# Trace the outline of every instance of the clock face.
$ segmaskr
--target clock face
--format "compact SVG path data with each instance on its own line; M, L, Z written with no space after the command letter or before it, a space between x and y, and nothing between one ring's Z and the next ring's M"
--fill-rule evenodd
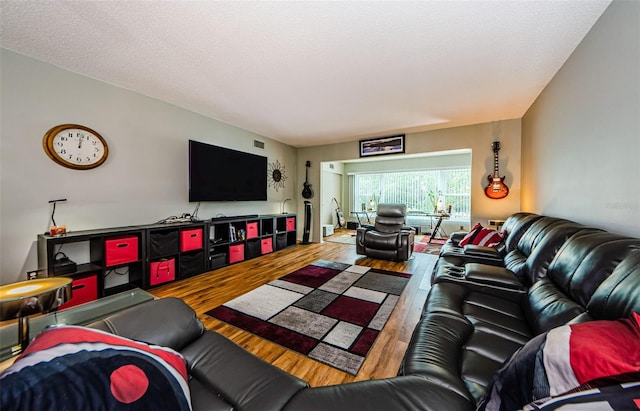
M100 165L106 160L108 153L108 147L106 141L96 132L86 127L78 125L67 124L55 127L47 132L43 140L43 144L45 151L49 157L59 164L72 169L89 169L94 168Z

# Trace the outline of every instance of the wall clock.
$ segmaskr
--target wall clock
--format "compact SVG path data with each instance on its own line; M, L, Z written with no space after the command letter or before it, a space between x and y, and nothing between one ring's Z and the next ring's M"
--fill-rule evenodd
M285 169L284 165L281 165L277 159L275 162L268 164L268 176L269 185L274 187L277 192L281 188L285 188L284 182L287 178L285 174Z
M43 147L46 154L55 162L65 167L78 170L85 170L94 168L100 166L108 158L108 146L105 140L99 133L85 126L74 124L64 124L53 127L44 134L43 141Z

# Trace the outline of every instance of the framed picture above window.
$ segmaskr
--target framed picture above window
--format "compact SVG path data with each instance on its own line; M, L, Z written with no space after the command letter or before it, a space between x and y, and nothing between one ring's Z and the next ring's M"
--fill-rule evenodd
M405 134L396 135L362 140L359 141L360 149L360 157L365 157L381 155L404 153L405 151Z

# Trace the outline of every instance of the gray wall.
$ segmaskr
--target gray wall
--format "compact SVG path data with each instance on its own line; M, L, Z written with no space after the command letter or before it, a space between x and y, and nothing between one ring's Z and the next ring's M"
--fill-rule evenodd
M0 174L0 284L27 278L25 272L37 268L36 235L48 229L50 210L48 199L67 198L69 202L59 204L56 211L56 222L67 226L68 231L153 223L163 218L193 211L195 204L188 202L188 138L266 156L270 162L278 160L285 165L287 179L285 189L277 192L270 186L267 202L203 203L198 216L206 218L219 214L230 215L279 212L281 201L287 198L295 199L287 204L288 210L295 210L297 198L296 164L297 156L295 148L154 99L78 75L0 48L1 77ZM96 130L107 140L110 150L109 158L103 165L93 170L79 171L61 167L48 158L42 148L42 137L51 127L64 123L82 124ZM264 151L253 147L254 138L266 143Z
M523 181L522 203L524 210L563 217L623 234L640 236L640 1L614 1L604 13L522 119L522 159Z

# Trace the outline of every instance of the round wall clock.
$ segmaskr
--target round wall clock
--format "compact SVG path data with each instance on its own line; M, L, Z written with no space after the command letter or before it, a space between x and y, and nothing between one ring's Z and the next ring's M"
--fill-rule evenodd
M43 136L43 147L46 154L55 162L65 167L78 170L85 170L94 168L100 166L108 158L108 146L104 138L97 132L87 127L75 124L63 124L52 128Z
M277 159L275 162L268 164L268 175L269 185L274 187L277 192L281 188L285 188L284 182L287 178L285 174L285 169L284 165L281 165Z

